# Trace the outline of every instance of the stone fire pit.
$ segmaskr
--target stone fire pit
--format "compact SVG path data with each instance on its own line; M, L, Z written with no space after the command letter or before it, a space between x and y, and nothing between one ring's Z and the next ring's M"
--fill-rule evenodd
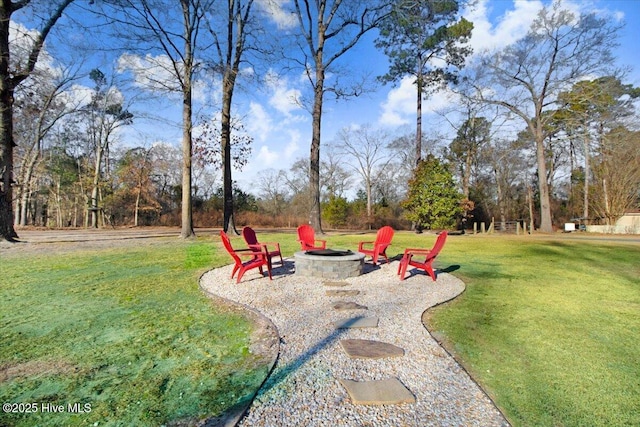
M302 276L332 279L342 279L350 277L356 277L362 274L365 256L363 253L344 250L323 249L325 250L303 251L295 252L295 274Z

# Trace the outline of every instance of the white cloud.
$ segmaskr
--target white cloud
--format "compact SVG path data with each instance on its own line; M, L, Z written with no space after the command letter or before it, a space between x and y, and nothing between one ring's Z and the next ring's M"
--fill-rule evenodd
M408 115L413 113L415 117L416 107L416 88L413 82L415 78L409 77L404 77L397 88L391 89L387 95L387 99L382 105L382 111L379 123L383 126L399 126L409 123Z
M284 6L289 3L289 0L258 0L257 5L269 16L279 29L289 29L294 28L297 24L297 20L294 14L286 9Z
M81 85L73 85L65 94L68 98L67 102L77 105L83 105L89 103L91 100L93 90L87 86Z
M285 78L281 78L271 71L265 78L267 87L271 93L269 100L269 104L277 110L288 117L295 111L301 109L299 102L301 95L301 91L297 89L288 87L288 80Z
M9 43L11 63L10 66L12 70L21 69L26 69L29 55L34 45L34 41L38 38L40 34L38 30L29 29L23 25L14 21L10 21L9 26ZM61 77L62 73L60 69L55 65L55 60L44 46L41 51L35 66L36 71L43 71L55 78Z
M222 101L222 81L219 77L204 76L204 78L200 78L193 81L192 90L192 97L194 101L199 102L204 105L221 105Z
M288 129L280 135L275 135L269 138L269 145L263 143L252 156L248 165L243 170L238 172L234 177L241 185L241 188L251 191L255 191L255 181L259 175L260 171L271 168L287 170L296 157L299 152L301 136L300 130L295 129Z
M178 91L179 87L178 82L173 72L173 67L171 59L165 55L152 56L148 54L143 57L137 55L125 53L118 60L118 71L122 73L129 71L133 73L136 85L145 88L156 91Z
M533 21L543 6L542 2L537 0L515 1L511 10L507 10L497 21L495 25L490 22L488 16L490 12L487 7L487 4L492 4L487 0L480 0L475 7L467 12L465 17L472 22L474 26L470 43L476 53L486 50L500 49L512 43L525 35L529 29Z
M280 157L279 152L271 151L269 147L265 145L261 146L256 158L257 161L261 167L261 169L275 165Z
M250 102L249 113L249 119L247 122L247 128L249 132L253 137L262 142L266 141L270 134L272 129L272 122L271 118L264 108L258 103L254 102Z
M288 132L290 140L285 147L283 154L285 159L289 160L294 159L300 147L299 144L301 137L301 135L299 131L295 129L290 129Z
M382 112L379 121L379 125L386 126L395 127L411 123L415 120L417 108L416 102L417 92L412 77L405 77L398 88L393 89L388 93L386 101L382 105ZM456 102L457 95L447 88L435 93L423 100L422 109L424 115L442 110Z

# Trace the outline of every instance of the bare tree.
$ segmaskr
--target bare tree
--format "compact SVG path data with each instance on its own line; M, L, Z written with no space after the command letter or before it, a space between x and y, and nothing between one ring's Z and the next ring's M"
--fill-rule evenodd
M561 124L564 131L571 137L581 139L583 151L584 168L583 197L583 209L582 216L586 221L589 217L589 201L591 174L591 151L598 146L598 142L603 140L605 132L619 125L625 117L629 117L632 112L632 101L640 95L640 89L634 88L630 85L623 85L618 77L607 76L592 80L583 80L577 83L568 91L561 93L559 97L561 108L554 112L557 121Z
M377 26L385 12L385 1L351 0L294 0L295 13L302 42L299 46L303 56L297 60L305 70L306 76L313 90L312 125L312 137L310 151L309 178L311 193L310 223L318 233L322 233L320 199L320 155L321 125L323 104L326 93L333 93L338 99L361 94L362 86L349 87L341 86L337 78L333 80L335 84L326 82L327 74L332 72L339 73L337 62L343 55L355 46L362 36Z
M345 163L344 158L335 145L329 145L324 153L321 163L321 174L323 178L322 187L325 201L329 198L344 197L346 191L350 189L352 185L352 174L344 167Z
M136 52L144 52L146 64L138 72L144 75L144 82L150 89L179 92L182 99L182 168L181 237L186 238L194 236L192 213L192 172L193 88L194 78L199 65L196 58L198 52L209 47L200 45L206 42L202 36L205 24L210 17L209 13L215 0L181 0L168 3L162 0L109 0L114 9L106 10L101 13L120 38L129 42L128 47ZM130 68L135 69L130 63Z
M594 178L592 206L596 215L604 220L607 225L615 224L616 220L630 209L637 209L640 204L640 132L632 132L623 127L619 127L603 135L598 155L594 159Z
M113 85L108 83L107 78L103 72L98 69L93 69L90 74L90 78L95 84L90 102L84 110L88 123L87 129L89 142L94 154L94 163L90 202L91 227L98 228L101 209L99 207L100 191L100 185L102 178L103 163L108 162L110 147L116 136L116 131L121 127L132 123L133 114L124 108L120 93Z
M231 151L232 137L232 101L237 80L239 76L241 63L246 60L247 52L252 49L257 49L260 35L256 25L259 21L254 19L253 0L227 0L225 6L220 10L218 24L210 25L209 29L214 41L216 57L214 61L214 69L222 72L222 102L220 139L222 156L223 172L223 195L224 199L223 212L223 230L228 233L230 227L238 234L234 224L233 207L232 171L231 167L232 157Z
M66 92L72 83L81 77L76 65L64 69L50 70L35 70L25 82L16 88L15 95L14 126L17 148L15 152L17 161L15 167L16 171L15 224L22 226L27 225L28 217L27 213L29 205L33 204L37 192L36 185L41 176L42 153L47 148L47 140L52 140L50 136L56 125L70 114L78 111L80 104L69 99Z
M356 164L351 166L362 178L367 197L367 215L370 226L372 222L372 202L373 198L372 191L376 182L377 174L378 170L383 168L389 163L391 159L386 149L388 142L387 135L381 131L373 130L369 124L357 129L343 129L339 134L337 143L340 151L354 160Z
M15 144L13 137L13 112L14 92L17 86L27 78L33 71L37 62L45 40L53 27L73 0L49 1L42 13L41 29L35 37L33 44L25 61L18 64L16 68L12 70L9 40L10 25L13 14L35 2L28 0L23 0L16 2L8 0L0 0L0 177L0 237L11 242L17 237L14 227L13 206L13 151Z
M533 137L539 178L538 182L541 212L540 229L544 232L553 232L549 186L546 179L548 155L545 151L545 140L551 130L549 126L552 116L548 111L557 101L560 92L586 76L604 72L613 62L612 54L621 25L614 21L599 17L595 13L576 15L562 5L562 0L557 0L541 10L526 36L499 52L485 55L478 67L478 74L473 82L477 98L483 102L500 106L523 120Z

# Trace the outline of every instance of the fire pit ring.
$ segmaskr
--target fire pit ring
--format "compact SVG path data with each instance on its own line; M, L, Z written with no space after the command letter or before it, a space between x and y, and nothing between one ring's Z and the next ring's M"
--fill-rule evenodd
M350 277L356 277L362 274L364 263L365 254L348 250L344 250L325 249L323 250L301 251L295 253L295 275L331 279L342 279Z

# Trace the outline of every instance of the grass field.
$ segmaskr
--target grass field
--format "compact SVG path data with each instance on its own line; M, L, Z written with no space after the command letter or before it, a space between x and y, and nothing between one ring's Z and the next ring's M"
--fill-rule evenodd
M197 279L207 269L231 262L213 237L194 240L160 239L152 245L78 251L57 255L52 252L3 254L0 266L0 401L5 402L48 402L54 404L91 404L90 414L0 414L0 425L163 425L216 415L253 394L267 371L247 350L251 323L234 313L214 305L198 290ZM562 235L548 237L450 236L436 265L464 279L468 288L459 298L430 312L430 325L516 426L640 425L640 244L570 239ZM436 236L397 232L389 254L401 253L404 247L430 247ZM262 241L280 241L286 256L298 248L293 233L258 233ZM358 240L371 240L372 236L332 234L326 237L332 247L356 248Z
M440 265L460 265L455 273L467 283L467 290L460 298L431 312L431 328L445 336L449 346L515 426L640 426L640 284L640 244L628 245L601 241L488 237L459 240L451 239L440 260Z
M1 324L0 364L4 378L0 378L0 402L12 402L63 405L65 413L46 413L41 406L38 413L18 414L0 413L0 425L36 426L53 425L105 425L156 426L171 422L195 420L217 414L251 396L268 372L248 351L248 341L252 325L237 313L214 306L200 291L196 282L200 274L213 266L229 263L226 254L219 253L211 240L187 242L172 238L152 246L132 247L18 257L4 256L0 267L0 302ZM90 413L72 414L67 410L67 404L90 404Z

